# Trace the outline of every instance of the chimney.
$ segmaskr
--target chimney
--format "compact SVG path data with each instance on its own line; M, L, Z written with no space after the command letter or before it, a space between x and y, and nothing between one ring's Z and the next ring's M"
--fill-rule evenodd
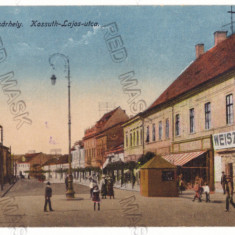
M204 44L198 44L195 46L196 52L196 59L200 57L204 52Z
M227 38L227 31L217 31L214 33L214 37L215 45L216 46L221 42Z

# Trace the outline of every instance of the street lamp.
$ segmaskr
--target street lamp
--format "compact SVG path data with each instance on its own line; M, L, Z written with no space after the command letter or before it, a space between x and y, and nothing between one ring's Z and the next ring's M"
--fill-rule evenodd
M54 64L52 61L57 57L59 57L63 59L65 63L65 67L68 73L67 77L65 78L68 78L68 128L69 146L69 154L68 158L69 162L69 168L68 175L69 173L68 182L68 188L66 192L66 196L68 200L69 199L74 198L74 195L75 193L73 189L73 180L72 176L71 159L71 114L70 95L70 71L69 58L67 57L63 54L59 53L55 53L49 57L49 63L52 68L55 69ZM51 79L52 85L55 85L56 80L56 76L54 75L52 75Z

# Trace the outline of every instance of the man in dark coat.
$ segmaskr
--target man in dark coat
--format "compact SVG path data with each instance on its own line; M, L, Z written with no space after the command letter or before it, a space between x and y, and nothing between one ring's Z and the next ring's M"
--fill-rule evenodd
M224 195L226 192L225 188L226 180L226 175L224 174L224 170L222 173L221 179L221 183L223 190Z
M68 190L68 175L66 175L65 182L66 190Z
M233 190L234 190L233 186L233 182L232 177L228 176L226 179L225 189L226 191L226 210L224 211L228 212L229 210L229 205L231 202L231 204L235 209L235 205L233 201Z
M50 182L48 182L45 190L45 201L44 208L44 212L47 212L47 204L49 204L49 210L52 211L53 211L52 207L51 206L51 199L50 199L52 196L52 190L50 186Z
M110 196L110 200L112 196L114 200L114 193L113 186L113 182L112 178L109 177L107 185L107 195Z

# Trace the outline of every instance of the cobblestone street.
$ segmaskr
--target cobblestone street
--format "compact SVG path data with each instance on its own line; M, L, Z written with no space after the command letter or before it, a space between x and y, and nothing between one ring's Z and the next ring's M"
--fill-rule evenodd
M177 226L234 226L235 222L234 217L235 213L235 209L232 207L229 213L224 212L225 206L225 196L221 193L211 194L211 203L205 203L205 197L203 194L203 200L200 204L198 201L192 202L193 195L193 191L186 191L178 198L149 198L143 197L137 192L115 189L115 199L105 199L101 201L101 211L93 211L93 204L90 198L88 187L76 184L74 186L76 194L76 198L72 200L66 200L65 195L65 189L64 184L52 184L53 193L52 202L52 206L55 211L51 212L43 212L44 200L44 194L45 184L34 180L27 180L25 179L17 182L6 196L0 200L14 199L14 203L18 206L17 214L21 215L21 225L32 227L52 227L57 226L64 227L109 226ZM9 223L0 222L2 226L10 226ZM3 210L2 204L0 209Z

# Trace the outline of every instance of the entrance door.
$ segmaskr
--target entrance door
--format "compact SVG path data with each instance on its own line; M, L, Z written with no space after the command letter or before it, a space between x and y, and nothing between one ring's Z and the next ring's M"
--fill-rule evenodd
M233 178L233 163L228 163L227 165L226 163L225 170L226 175L228 175Z

